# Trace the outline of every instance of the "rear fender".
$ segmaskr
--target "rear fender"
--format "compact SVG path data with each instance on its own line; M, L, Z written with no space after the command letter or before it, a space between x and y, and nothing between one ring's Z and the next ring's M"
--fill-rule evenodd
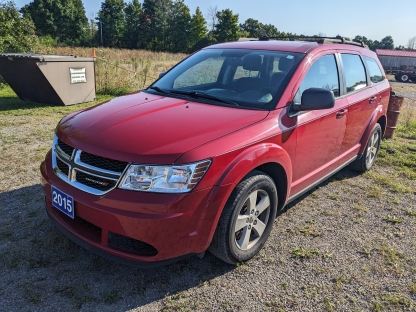
M371 117L370 121L362 137L360 142L361 146L359 151L359 155L362 155L364 152L372 131L375 125L379 119L380 117L385 116L385 114L383 106L381 104L377 106Z

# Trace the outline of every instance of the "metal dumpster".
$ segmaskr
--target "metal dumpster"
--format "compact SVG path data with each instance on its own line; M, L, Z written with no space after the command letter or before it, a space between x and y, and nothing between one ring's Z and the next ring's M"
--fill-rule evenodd
M96 96L95 87L95 79L94 58L79 58L75 56L46 55L36 54L24 54L9 53L5 54L0 54L0 74L15 92L22 101L32 101L56 105L69 105L86 102L94 101Z

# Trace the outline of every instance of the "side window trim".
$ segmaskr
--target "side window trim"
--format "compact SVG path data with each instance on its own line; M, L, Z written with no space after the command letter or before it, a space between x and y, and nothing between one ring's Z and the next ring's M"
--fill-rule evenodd
M363 57L364 56L360 55L361 60L364 66L367 80L367 87L370 87L374 85L372 81L371 82L370 72L366 62Z
M346 89L345 73L343 65L341 58L341 54L337 52L335 53L334 53L336 61L336 64L338 68L338 72L340 88L340 92L339 99L347 94Z

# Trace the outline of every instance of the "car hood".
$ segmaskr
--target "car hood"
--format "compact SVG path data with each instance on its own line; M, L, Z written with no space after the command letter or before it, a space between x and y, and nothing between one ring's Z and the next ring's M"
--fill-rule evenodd
M257 122L263 119L268 115L268 111L262 111L220 106L194 102L176 98L166 97L141 92L134 94L120 97L94 107L71 114L63 118L57 128L57 135L61 140L70 145L87 152L113 159L139 163L156 164L167 164L174 163L184 153L192 149Z

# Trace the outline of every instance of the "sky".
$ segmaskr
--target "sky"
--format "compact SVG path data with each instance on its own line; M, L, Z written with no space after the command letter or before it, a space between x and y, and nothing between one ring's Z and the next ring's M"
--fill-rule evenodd
M231 9L234 14L239 14L239 23L243 23L247 18L253 18L264 24L274 24L279 31L296 33L306 35L314 35L321 33L331 37L338 35L352 38L358 35L365 36L372 40L380 40L386 36L392 36L395 46L407 46L408 40L416 35L416 0L314 0L223 0L185 0L185 4L190 8L192 15L198 5L206 18L209 8L217 6L218 10ZM102 0L83 0L87 16L100 10ZM19 8L32 1L30 0L14 0Z

